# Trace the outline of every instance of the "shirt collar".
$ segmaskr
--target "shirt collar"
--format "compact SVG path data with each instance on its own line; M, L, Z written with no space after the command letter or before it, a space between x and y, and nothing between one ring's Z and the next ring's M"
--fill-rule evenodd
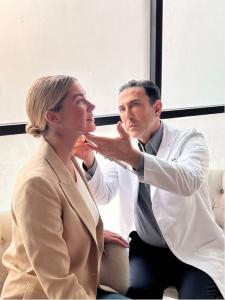
M153 135L147 143L146 145L142 144L139 140L138 143L139 149L142 151L147 152L147 153L156 155L160 146L161 140L162 140L163 130L163 123L161 120L160 125L159 129L153 134Z

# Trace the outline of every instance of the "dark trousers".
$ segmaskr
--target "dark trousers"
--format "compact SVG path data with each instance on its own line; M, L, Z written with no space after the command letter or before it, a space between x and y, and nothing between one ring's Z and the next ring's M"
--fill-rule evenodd
M136 299L162 299L164 290L169 286L174 286L178 291L179 299L215 299L219 292L217 287L213 280L204 272L179 260L168 248L162 248L150 246L142 241L136 232L132 232L130 235L131 239L130 244L129 258L130 264L130 286L127 295L129 298Z

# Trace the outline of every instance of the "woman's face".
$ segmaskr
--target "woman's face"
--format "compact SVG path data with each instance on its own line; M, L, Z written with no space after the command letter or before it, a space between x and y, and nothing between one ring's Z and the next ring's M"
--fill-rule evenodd
M65 132L70 133L76 136L79 136L88 132L91 132L95 130L95 125L93 113L95 106L86 99L86 95L84 90L78 81L74 81L70 87L67 96L62 103L62 107L59 112L57 112L59 120L61 130L65 133Z

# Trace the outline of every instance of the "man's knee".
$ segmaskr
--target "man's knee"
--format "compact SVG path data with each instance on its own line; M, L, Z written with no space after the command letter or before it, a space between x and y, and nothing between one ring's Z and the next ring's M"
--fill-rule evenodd
M196 289L181 289L179 293L179 299L216 299L217 297L217 291L213 288L212 290L208 289L199 288L199 287Z
M206 273L201 270L198 269L191 266L189 266L186 271L183 275L180 285L179 289L179 298L184 299L216 299L219 291L217 286L211 277Z

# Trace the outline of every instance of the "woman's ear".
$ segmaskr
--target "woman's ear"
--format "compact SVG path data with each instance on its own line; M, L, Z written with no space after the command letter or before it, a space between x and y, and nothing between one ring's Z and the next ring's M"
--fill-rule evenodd
M159 117L161 113L162 109L162 101L160 100L156 100L155 104L154 102L155 110L155 116Z
M58 125L59 123L59 117L57 113L58 112L51 111L47 111L45 114L45 118L48 124L54 125Z

